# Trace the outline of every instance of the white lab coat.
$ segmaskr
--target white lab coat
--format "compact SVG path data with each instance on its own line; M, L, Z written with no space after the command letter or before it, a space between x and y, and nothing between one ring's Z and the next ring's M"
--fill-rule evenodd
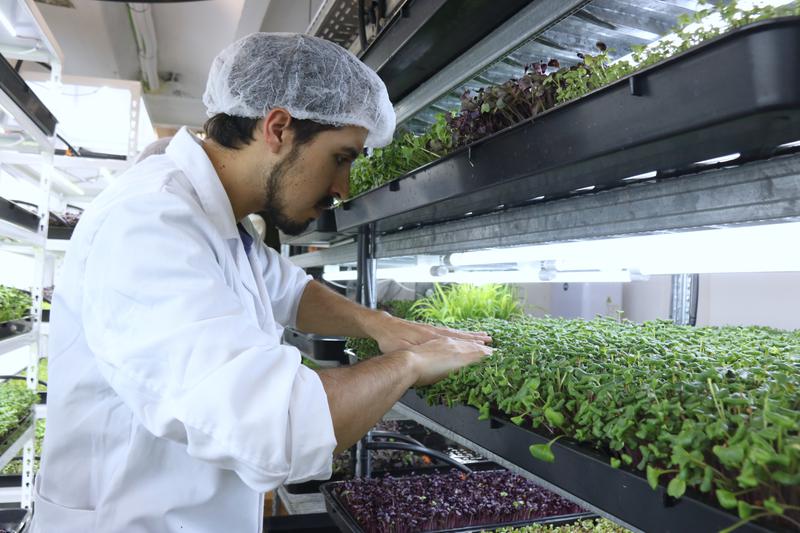
M295 323L299 299L310 278L300 269L256 240L248 257L245 252L227 195L198 140L183 128L162 155L153 156L131 168L100 195L83 216L70 243L52 309L47 426L41 469L36 481L34 533L251 532L261 531L264 492L289 482L329 478L335 439L325 392L317 374L301 365L298 350L280 343L282 328Z

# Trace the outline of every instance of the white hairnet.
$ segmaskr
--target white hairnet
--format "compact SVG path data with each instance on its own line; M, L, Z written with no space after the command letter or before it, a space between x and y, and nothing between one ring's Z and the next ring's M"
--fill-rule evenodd
M310 119L324 124L361 126L369 130L365 146L380 147L391 142L395 126L395 114L384 84L377 74L349 52L337 44L313 36L285 33L254 33L243 38L224 49L213 61L203 99L209 117L219 113L248 118L264 117L272 108L283 107L295 118Z

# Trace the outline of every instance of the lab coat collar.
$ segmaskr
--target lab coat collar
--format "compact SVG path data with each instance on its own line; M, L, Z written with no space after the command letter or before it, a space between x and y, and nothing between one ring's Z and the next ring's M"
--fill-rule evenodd
M184 127L178 132L166 148L166 153L187 178L196 191L203 209L218 229L223 238L229 239L233 238L238 239L239 235L230 201L210 160L200 144L200 140Z

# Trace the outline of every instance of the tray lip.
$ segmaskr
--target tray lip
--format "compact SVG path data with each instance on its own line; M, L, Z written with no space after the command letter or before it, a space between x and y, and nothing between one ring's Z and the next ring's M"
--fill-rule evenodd
M469 526L459 528L428 530L420 533L458 533L476 532L504 527L515 527L537 523L542 524L556 524L563 525L586 519L593 519L598 518L597 514L590 512L583 512L564 515L558 515L529 520ZM340 519L347 528L346 531L354 533L363 533L363 529L358 524L334 492L335 486L347 481L332 481L322 484L319 491L325 499L326 507L334 520L341 529Z
M34 417L33 408L31 408L30 412L22 419L18 423L17 427L7 434L0 442L0 455L6 452L28 428L32 426Z
M786 16L756 22L723 34L673 56L662 60L641 70L629 74L612 83L596 89L577 99L558 104L543 112L460 148L438 159L412 170L377 187L350 198L334 211L346 212L357 202L361 202L366 195L377 193L384 195L394 183L412 178L434 166L444 164L500 136L512 134L517 130L560 110L595 97L599 94L614 90L621 86L629 84L631 79L646 76L652 72L660 70L687 57L705 52L710 48L714 48L729 41L746 38L753 34L786 26L795 27L800 31L800 16ZM349 231L361 224L354 224L345 213L337 214L337 227L340 232ZM430 204L425 204L381 218L386 218L415 210ZM499 184L508 180L499 180ZM363 223L373 222L374 220L362 222Z
M26 334L32 330L33 324L30 316L28 316L1 322L0 323L0 340L2 340ZM12 325L21 327L21 330L12 332L10 330Z
M583 460L595 461L603 465L610 471L620 472L637 478L640 482L647 484L646 476L638 470L623 467L615 468L611 467L609 463L610 458L601 452L578 442L568 436L563 437L551 445L555 449L564 449L573 454L579 455ZM693 497L699 494L695 489L687 489L686 494L676 502L687 500L700 507L704 507L710 511L729 517L732 524L738 521L739 517L722 508L707 501ZM491 413L489 420L485 420L488 430L492 430L489 424L497 424L514 428L517 431L525 432L535 439L540 439L544 442L549 442L554 437L544 435L530 428L519 426L509 420ZM416 410L416 406L406 404L407 395L412 394L416 396L416 400L422 403L429 408L439 407L449 409L456 407L464 408L474 412L474 421L479 421L477 408L463 404L458 404L451 407L444 404L429 405L426 399L415 389L411 389L398 401L410 408ZM758 533L770 531L764 526L758 523L749 523L745 526L747 533ZM655 495L660 488L666 495L666 488L660 482L657 489L652 491ZM431 419L437 422L441 424L441 419ZM553 484L554 481L543 478ZM568 488L561 489L570 492ZM428 412L422 415L429 416ZM536 472L530 472L537 476ZM588 499L587 503L592 504Z

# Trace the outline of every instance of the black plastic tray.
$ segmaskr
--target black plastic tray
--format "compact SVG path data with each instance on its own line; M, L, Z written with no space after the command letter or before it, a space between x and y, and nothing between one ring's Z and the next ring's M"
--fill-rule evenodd
M22 319L13 320L0 323L0 339L3 339L27 333L32 329L32 321L28 318L24 318Z
M26 527L30 519L30 512L25 509L14 508L12 509L0 509L0 531L9 531L15 533L21 533Z
M648 533L716 532L738 522L738 517L717 507L696 499L698 495L688 492L683 498L676 500L668 496L664 487L652 490L642 474L621 468L611 468L608 458L590 449L562 439L551 445L556 461L548 463L533 458L528 450L531 444L546 444L550 439L502 419L478 420L478 409L465 406L430 406L412 389L399 400L411 409L483 448L594 506ZM737 533L763 533L769 530L751 522L737 529Z
M454 467L450 465L432 465L423 467L382 470L373 471L371 478L379 478L388 475L395 477L404 477L414 475L420 475L450 472ZM313 480L297 484L287 484L283 487L291 494L314 494L320 492L321 486L327 483L343 481L353 479L352 473L348 474L337 474L333 476L328 480ZM482 461L471 463L463 463L474 471L482 471L503 469L501 466L489 461Z
M52 239L65 240L69 240L72 236L75 227L55 226L50 226L48 229L48 238Z
M288 532L330 533L338 533L339 529L327 513L314 513L306 514L285 516L265 517L264 522L264 531L269 533Z
M349 359L345 351L346 338L342 337L327 337L311 334L304 333L287 327L284 331L284 341L294 346L304 354L313 359L319 361L335 361L345 364L349 364Z
M595 185L594 191L624 185L624 178L656 170L668 176L698 170L694 163L738 152L742 154L740 161L769 157L779 145L800 139L800 69L793 67L791 58L800 57L800 17L790 17L758 23L723 36L635 74L483 140L343 204L335 213L339 232L376 221L376 231L385 232L412 225L439 222L527 203L541 196L548 199L566 196L579 189Z
M8 450L32 424L33 419L33 415L32 413L19 422L19 425L0 442L0 456Z
M472 532L486 531L504 527L519 527L534 524L541 524L564 525L572 523L578 520L596 518L594 513L578 513L576 514L555 516L532 520L500 523L441 530L429 530L424 533ZM327 511L341 531L347 533L363 533L363 531L334 493L335 486L343 482L331 482L323 485L320 490L324 498Z
M0 218L7 221L35 232L38 231L39 217L26 209L4 198L0 198Z
M18 73L3 56L0 61L0 89L4 91L22 110L47 137L54 135L57 120Z
M504 0L500 2L493 0L412 0L396 13L361 55L360 59L377 72L384 81L391 101L396 103L414 89L459 56L533 0Z

